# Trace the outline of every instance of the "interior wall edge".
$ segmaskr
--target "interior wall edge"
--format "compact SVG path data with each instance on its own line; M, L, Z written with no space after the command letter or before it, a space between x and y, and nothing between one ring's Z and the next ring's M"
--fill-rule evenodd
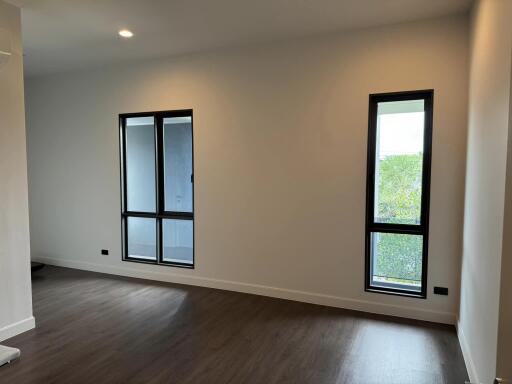
M252 294L333 307L371 313L452 325L456 325L456 317L454 313L414 308L403 306L378 303L335 296L268 286L218 279L169 273L162 273L150 271L142 271L138 269L103 265L104 264L88 263L73 260L42 257L37 257L32 260L50 265L128 277L195 286Z
M500 282L502 278L503 258L506 235L504 221L506 210L507 155L509 138L510 82L512 32L510 21L512 13L512 2L479 0L474 2L471 16L470 29L468 128L465 192L464 228L461 276L461 293L458 325L461 344L469 371L477 372L479 380L473 382L492 383L496 376L496 369L500 356L498 345L502 336L498 335L500 316ZM510 366L510 358L505 363Z
M467 339L464 333L463 329L460 325L458 316L457 315L455 325L459 342L468 374L469 376L470 382L474 383L478 383L479 381L478 377L469 346Z
M2 40L6 40L7 50L11 53L8 60L0 64L0 195L0 339L29 327L33 316L30 265L30 239L29 226L26 137L23 66L20 9L0 0L0 27L2 31Z
M30 330L35 328L36 325L34 316L30 316L30 317L6 326L0 328L0 342L8 339Z

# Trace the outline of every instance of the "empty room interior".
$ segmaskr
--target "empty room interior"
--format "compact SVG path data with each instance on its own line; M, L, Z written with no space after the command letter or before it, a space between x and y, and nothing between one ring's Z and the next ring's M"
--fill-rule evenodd
M17 384L468 384L512 383L512 283L512 175L512 0L0 0L0 383Z

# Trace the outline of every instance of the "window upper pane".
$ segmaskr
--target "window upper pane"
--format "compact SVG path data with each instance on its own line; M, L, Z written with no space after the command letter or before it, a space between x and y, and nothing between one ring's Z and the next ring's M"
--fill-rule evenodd
M126 118L126 177L127 199L127 211L150 212L156 212L155 175L155 148L154 117Z
M374 220L377 223L386 223L419 225L421 220L422 178L425 122L424 99L377 103L377 128L376 132Z
M164 171L165 193L165 210L177 212L193 212L192 165L192 119L190 115L185 117L180 117L164 118L163 125L164 149Z

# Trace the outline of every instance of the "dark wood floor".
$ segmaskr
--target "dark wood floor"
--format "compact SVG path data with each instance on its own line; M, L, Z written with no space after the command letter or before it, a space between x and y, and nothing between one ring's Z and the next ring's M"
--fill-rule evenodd
M50 383L181 383L325 384L329 383L372 384L463 384L467 375L454 327L399 319L232 292L118 277L57 267L46 267L33 278L34 310L38 328L2 343L22 349L22 359L0 368L0 382L13 384Z

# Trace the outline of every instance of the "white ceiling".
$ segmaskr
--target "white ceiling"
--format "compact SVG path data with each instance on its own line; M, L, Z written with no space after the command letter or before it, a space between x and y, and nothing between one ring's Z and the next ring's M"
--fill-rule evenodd
M25 48L25 67L27 75L37 75L150 57L167 56L216 48L304 36L332 31L367 27L435 17L468 11L472 0L8 0L22 8L23 36ZM118 38L117 31L123 27L133 31L135 35L130 41Z

